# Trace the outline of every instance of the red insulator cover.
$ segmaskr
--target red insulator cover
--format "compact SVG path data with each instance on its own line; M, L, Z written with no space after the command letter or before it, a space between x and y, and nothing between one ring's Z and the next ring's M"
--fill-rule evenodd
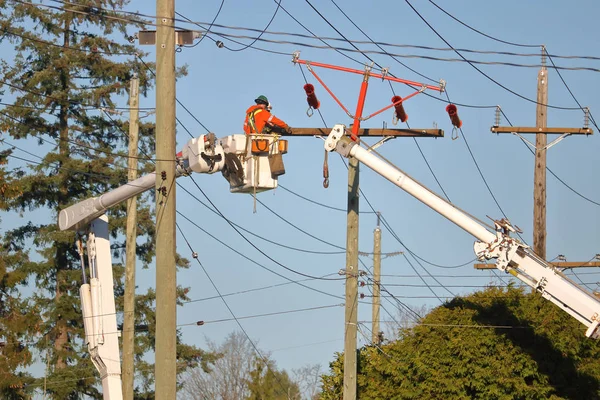
M459 117L457 113L457 107L453 104L449 104L446 108L446 110L449 116L453 126L457 128L461 128L462 126L462 122Z
M399 96L393 96L391 101L394 103L396 117L402 122L406 122L408 118L408 116L405 112L403 105L402 98Z
M320 107L320 103L315 94L314 90L314 86L311 84L305 84L304 87L307 97L307 101L308 105L314 109L318 109Z

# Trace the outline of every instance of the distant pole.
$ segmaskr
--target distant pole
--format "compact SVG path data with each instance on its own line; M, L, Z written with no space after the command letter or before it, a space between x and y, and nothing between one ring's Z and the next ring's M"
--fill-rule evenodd
M176 248L175 234L176 208L175 161L176 148L175 137L175 106L176 102L175 83L175 31L174 27L175 7L175 0L157 0L156 5L157 24L156 41L156 195L156 326L155 349L155 398L162 400L176 400L176 266L175 262Z
M547 127L548 80L548 75L545 63L546 57L544 48L542 48L542 67L538 73L537 88L536 127L540 133L536 134L535 168L534 171L534 197L533 248L534 252L543 259L546 259L546 171L546 154L547 136L544 132Z
M123 338L123 353L122 384L124 400L133 400L134 376L135 297L136 242L137 234L137 195L127 200L126 250L125 286L124 299ZM130 112L129 135L128 182L137 179L138 158L139 106L139 79L135 74L130 83Z
M373 292L372 315L372 343L376 345L380 345L380 290L381 268L381 240L380 217L379 211L377 214L377 226L374 231L373 269Z

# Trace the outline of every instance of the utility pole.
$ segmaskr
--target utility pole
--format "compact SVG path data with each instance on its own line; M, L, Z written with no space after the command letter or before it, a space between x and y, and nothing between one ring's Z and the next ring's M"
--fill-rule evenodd
M176 400L176 266L175 262L176 248L175 236L176 206L175 164L174 159L176 153L175 132L175 106L176 102L175 83L175 30L174 26L175 8L175 0L157 0L156 5L157 24L156 39L156 188L156 322L155 361L155 398L163 400Z
M396 115L399 120L406 121L402 104L406 100L428 89L442 92L446 83L440 80L440 86L436 87L409 81L390 76L387 68L382 69L382 74L371 73L371 66L366 66L363 71L299 59L299 51L293 54L293 62L298 64L305 65L308 69L342 108L353 120L351 127L351 139L358 142L361 136L385 136L379 142L370 148L375 148L394 136L443 136L443 132L439 130L401 129L360 129L360 123L392 107L396 108ZM348 170L348 194L347 215L346 268L344 272L346 276L345 301L345 328L343 396L343 400L355 400L357 396L357 340L358 280L360 273L358 267L359 183L359 162L354 158L350 158ZM351 114L327 87L314 71L314 67L321 67L350 73L359 74L363 77L355 114ZM390 105L365 117L362 115L370 76L384 80L399 82L415 86L420 88L413 93L403 98L395 95ZM289 136L327 135L331 132L318 128L293 128ZM318 102L313 92L309 94L309 90L305 87L309 107L319 108ZM309 96L312 96L312 104Z
M548 75L545 63L545 55L542 53L542 67L538 73L537 82L536 127L538 131L536 134L535 158L534 181L534 209L533 232L533 249L536 254L546 260L546 164L546 155L547 137L544 131L547 127L548 80Z
M346 262L345 311L344 369L343 390L343 400L355 400L357 391L357 327L358 295L358 236L359 214L359 163L357 159L353 157L349 159L348 178L347 228L346 255Z
M348 178L347 229L346 256L345 320L344 370L343 390L343 400L355 400L357 396L357 339L358 283L359 271L358 267L359 199L359 161L353 157L349 159ZM366 67L364 73L353 123L352 128L352 133L354 140L358 140L358 134L368 86L370 67Z
M508 133L516 135L529 145L535 149L534 184L533 251L544 260L547 258L546 251L546 173L547 166L546 155L548 149L570 135L593 135L593 130L588 127L588 116L586 108L583 128L547 128L548 81L548 72L546 66L546 50L542 45L542 65L537 77L536 127L521 127L499 126L500 116L499 107L497 111L495 124L490 130L495 133ZM535 145L524 138L521 134L536 134ZM482 264L475 264L475 269L493 269L494 265ZM562 134L548 145L547 139L547 134ZM564 268L571 268L559 262L552 265ZM567 263L571 264L585 264L583 263Z
M135 298L136 241L137 235L137 195L127 200L126 250L125 286L124 299L123 345L122 387L124 400L133 400L134 376ZM136 73L130 82L130 100L129 105L130 109L129 138L128 179L129 183L137 178L138 158L139 105L139 80Z
M375 346L380 344L380 290L381 268L381 240L380 217L379 211L377 214L377 226L374 231L373 269L373 292L372 315L372 342Z

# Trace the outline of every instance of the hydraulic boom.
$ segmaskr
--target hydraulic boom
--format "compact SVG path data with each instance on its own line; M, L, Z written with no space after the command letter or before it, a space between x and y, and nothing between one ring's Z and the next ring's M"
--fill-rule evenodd
M494 221L496 232L491 232L483 224L437 195L410 177L402 171L366 149L346 135L346 127L342 125L335 125L325 142L325 150L334 151L345 157L354 157L362 163L477 238L473 248L480 261L494 259L498 269L514 276L540 293L545 298L552 302L582 323L587 327L586 336L598 339L600 335L600 302L591 294L564 276L561 271L536 255L527 245L510 236L510 232L518 231L505 219Z

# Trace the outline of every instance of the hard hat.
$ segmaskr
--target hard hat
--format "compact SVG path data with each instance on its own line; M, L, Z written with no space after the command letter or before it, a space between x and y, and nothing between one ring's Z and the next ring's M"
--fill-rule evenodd
M261 104L268 105L269 103L269 102L266 96L262 95L259 95L255 100L255 101L257 104Z

